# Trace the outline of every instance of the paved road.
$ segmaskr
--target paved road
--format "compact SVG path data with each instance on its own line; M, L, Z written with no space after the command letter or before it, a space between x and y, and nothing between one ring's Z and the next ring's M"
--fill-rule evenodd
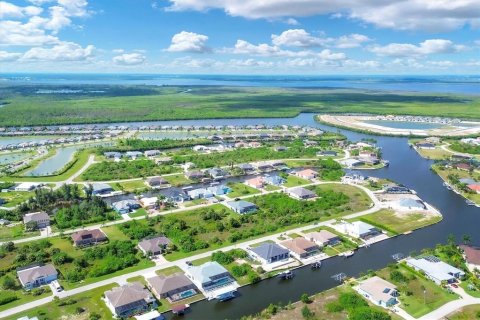
M138 276L142 276L147 277L155 275L155 271L173 266L176 266L185 268L186 262L211 256L214 251L227 251L233 249L239 248L244 250L248 247L253 244L270 240L275 241L284 232L279 233L232 245L223 248L210 251L199 254L175 261L159 263L156 266L140 270L123 275L114 277L76 288L55 294L61 298L67 297L97 288L103 286L114 283L121 284L125 283L127 279ZM13 308L0 312L0 318L10 316L20 312L40 306L53 300L53 296L25 304L21 306ZM363 211L345 216L344 219L350 219L369 214L378 211L381 207L380 203L373 194L372 191L362 186L356 185L355 186L365 191L370 197L374 204L371 208ZM336 221L335 218L330 220L289 230L287 232L299 233L305 230L330 224ZM310 185L330 183L332 182L315 182ZM181 210L192 210L192 206ZM159 214L166 214L160 211Z

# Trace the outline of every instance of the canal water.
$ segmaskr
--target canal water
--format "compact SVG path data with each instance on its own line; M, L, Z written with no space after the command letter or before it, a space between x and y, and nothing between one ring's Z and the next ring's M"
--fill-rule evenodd
M444 188L441 179L429 169L432 161L421 158L407 143L407 138L388 137L369 135L339 129L316 123L313 118L313 114L303 114L291 119L251 119L183 121L175 125L219 125L232 124L236 125L261 124L273 125L282 124L311 126L330 131L338 131L346 135L349 140L356 141L365 138L374 138L382 149L382 156L390 162L390 166L382 169L362 172L361 174L387 178L403 184L416 191L420 197L440 210L445 218L440 223L415 231L408 235L403 235L371 245L369 248L361 248L352 258L335 257L324 261L321 270L312 270L307 267L296 270L296 277L290 281L284 281L274 278L252 285L239 288L239 297L227 302L205 301L193 304L185 319L235 319L261 311L271 303L285 303L298 301L302 293L314 294L331 288L339 284L331 276L342 272L350 276L356 276L370 269L379 269L393 262L392 255L398 253L408 254L412 252L418 252L425 247L432 247L439 243L445 243L449 234L454 234L459 242L464 234L471 235L473 244L480 244L480 209L466 204L462 197ZM168 319L176 318L169 314Z

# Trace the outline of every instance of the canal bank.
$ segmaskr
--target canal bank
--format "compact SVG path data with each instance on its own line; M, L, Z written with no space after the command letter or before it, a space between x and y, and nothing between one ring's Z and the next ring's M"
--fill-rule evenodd
M371 269L379 269L394 261L392 255L398 253L408 254L413 251L419 252L421 249L445 242L449 234L453 234L459 239L465 234L471 235L473 244L480 243L480 235L478 231L478 225L480 221L480 209L466 205L462 197L450 191L443 187L441 178L431 171L430 167L433 162L422 158L408 146L408 138L391 137L368 135L347 130L338 130L350 140L360 140L364 138L376 138L378 146L382 147L382 153L384 158L390 161L390 167L368 172L373 175L382 178L388 178L415 190L420 197L440 210L443 215L443 220L437 224L415 231L410 234L397 236L388 240L373 244L368 248L360 249L352 258L335 257L324 261L322 268L318 270L311 270L308 266L296 270L296 278L290 281L282 281L276 278L269 279L256 284L240 288L239 297L228 302L222 302L204 301L193 304L186 319L237 319L243 316L259 312L265 308L271 303L287 303L299 300L301 293L313 294L328 289L340 284L331 277L342 272L349 276L357 276L361 273ZM314 122L313 114L303 114L291 119L272 119L275 124L283 124L313 126L324 130L335 131L338 129ZM262 123L272 124L268 120ZM168 318L175 318L169 313Z

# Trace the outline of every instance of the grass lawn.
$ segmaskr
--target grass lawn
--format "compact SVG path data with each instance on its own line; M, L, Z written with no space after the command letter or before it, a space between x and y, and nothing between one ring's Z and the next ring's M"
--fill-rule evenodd
M118 225L114 225L110 226L100 228L102 229L102 230L107 236L110 241L119 240L130 240L130 238L123 233L118 227Z
M146 210L144 208L140 208L135 211L128 214L128 216L132 218L139 217L143 217L148 214Z
M227 196L232 199L243 196L257 194L261 193L261 191L254 188L241 183L229 183L228 185L232 190Z
M183 271L180 267L176 266L172 266L164 269L156 270L156 274L158 275L162 275L166 276L170 275L180 272L184 273L183 272Z
M191 304L198 301L205 299L205 297L200 293L186 299L184 299L171 303L166 299L160 299L159 303L159 307L156 309L161 313L165 312L170 311L173 305L184 304Z
M317 165L317 159L313 159L311 160L286 160L285 163L289 168L293 168L309 166L313 166Z
M480 298L480 290L471 290L468 288L468 284L471 283L467 280L460 282L459 286L464 289L466 293L476 298Z
M50 286L44 286L45 292L40 295L35 296L30 292L25 291L21 289L17 290L6 290L2 289L1 292L2 297L12 294L16 295L18 299L9 303L0 306L0 311L2 311L19 306L40 299L53 295L49 287Z
M292 187L300 186L303 185L312 183L308 180L303 179L289 174L284 185L282 185L289 188Z
M143 180L139 179L141 180L136 180L121 182L116 183L112 184L112 186L115 190L119 190L127 192L132 192L136 190L139 190L148 189Z
M291 238L292 238L292 239L301 237L302 236L297 233L290 233L286 235Z
M184 202L184 206L187 207L195 206L198 205L206 203L208 203L208 200L206 199L197 199L193 200Z
M40 231L26 232L23 224L18 224L14 226L0 226L0 241L14 240L18 239L31 237L38 236L40 235Z
M266 185L264 189L267 191L276 191L281 189L282 188L274 185Z
M452 155L453 154L439 147L434 148L436 149L424 149L418 148L416 149L417 151L423 158L435 160L447 159L451 157Z
M9 320L13 320L23 316L33 317L36 316L40 319L48 318L49 319L62 319L69 314L71 319L88 319L91 314L94 313L101 315L101 319L113 319L113 316L101 298L106 290L107 291L117 286L116 284L111 284L104 286L66 298L62 301L69 301L73 303L62 306L59 306L57 302L54 301L42 306L15 315L7 318ZM82 308L84 311L79 315L76 308Z
M207 262L211 261L211 256L209 256L195 260L192 260L191 262L193 266L199 266Z
M83 255L83 250L78 248L74 247L69 236L67 236L68 238L55 237L49 238L49 241L52 245L52 247L57 248L62 252L66 253L73 258L75 258L79 257Z
M449 292L445 289L437 285L432 281L426 279L419 273L411 269L403 264L399 264L397 270L403 274L409 280L408 283L402 283L395 281L390 278L390 273L393 269L386 268L377 272L377 275L391 282L397 286L401 296L399 298L401 302L400 307L412 316L416 318L420 317L438 308L448 302L458 299L458 295ZM425 301L424 298L424 287L425 289ZM406 292L412 293L407 296Z
M341 215L346 215L352 213L359 212L368 209L373 204L369 196L362 190L357 187L351 185L330 183L326 183L310 187L307 188L317 192L322 190L324 191L331 190L335 192L340 192L346 194L349 198L348 208Z
M147 284L146 279L142 276L135 276L137 277L128 278L127 281L128 282L130 283L135 282L139 282L146 286Z
M392 234L400 234L430 225L438 222L442 220L441 216L433 215L435 216L427 215L417 212L397 214L392 210L382 209L378 211L361 217L354 220L360 220L378 227Z
M175 186L179 186L191 183L193 182L191 180L186 178L183 173L182 174L170 175L163 176L164 179L169 182L170 185Z
M342 238L342 242L334 246L327 246L322 250L329 256L335 256L339 254L344 252L353 250L357 248L357 245L350 241L344 241Z
M480 304L475 304L477 305L472 305L464 307L448 315L445 319L454 320L466 320L479 319L480 317Z
M32 192L28 192L11 191L11 192L0 193L1 198L5 200L6 202L7 203L2 206L9 208L15 207L16 206L25 201L34 195L34 193Z

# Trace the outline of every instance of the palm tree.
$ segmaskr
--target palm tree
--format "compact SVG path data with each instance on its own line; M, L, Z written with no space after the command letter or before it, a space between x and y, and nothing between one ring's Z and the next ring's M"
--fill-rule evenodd
M467 234L464 234L462 237L463 242L465 245L469 245L471 242L471 236Z

